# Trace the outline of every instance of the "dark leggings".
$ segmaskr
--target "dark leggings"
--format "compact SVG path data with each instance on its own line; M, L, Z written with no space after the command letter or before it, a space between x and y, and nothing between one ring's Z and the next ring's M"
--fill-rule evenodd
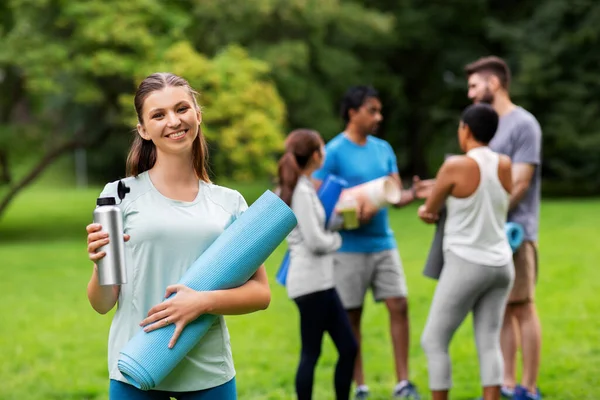
M110 400L168 400L172 397L181 400L233 400L237 399L236 388L236 382L235 377L226 383L216 387L192 392L171 392L154 390L146 391L140 390L129 384L114 380L110 380L109 396Z
M348 400L350 391L355 360L357 353L357 342L352 332L349 320L336 291L334 288L306 295L295 299L300 313L301 338L302 344L301 357L296 376L296 389L298 400L311 400L315 368L321 352L321 346L324 333L328 332L336 347L339 355L335 371L335 391L337 400Z

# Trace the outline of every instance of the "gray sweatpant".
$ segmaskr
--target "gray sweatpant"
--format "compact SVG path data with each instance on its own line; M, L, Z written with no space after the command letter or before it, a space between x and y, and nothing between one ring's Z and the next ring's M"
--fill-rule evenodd
M451 252L444 252L444 267L437 285L424 331L421 340L421 344L427 356L430 390L448 390L452 386L450 357L448 352L450 340L469 312L473 311L473 317L476 345L478 353L482 386L494 386L501 385L503 381L503 360L500 347L500 334L507 298L514 280L514 267L512 261L506 265L499 267L474 264L459 257Z

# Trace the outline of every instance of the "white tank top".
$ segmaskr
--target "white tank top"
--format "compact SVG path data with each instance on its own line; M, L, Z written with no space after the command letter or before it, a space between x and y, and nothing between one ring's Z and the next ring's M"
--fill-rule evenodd
M445 250L449 250L468 261L481 265L496 266L502 266L508 264L512 258L512 252L505 231L509 202L509 194L502 185L498 176L499 155L486 147L479 147L469 151L466 155L477 162L480 172L480 182L474 193L465 198L458 198L451 196L446 199L447 215L445 225L443 245Z

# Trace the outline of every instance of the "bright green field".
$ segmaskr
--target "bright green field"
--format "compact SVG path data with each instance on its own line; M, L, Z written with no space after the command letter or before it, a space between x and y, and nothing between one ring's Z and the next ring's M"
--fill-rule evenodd
M107 399L106 343L111 316L97 315L89 306L86 296L86 286L92 265L87 259L85 226L90 220L95 198L101 189L51 191L33 187L17 198L0 224L0 288L2 307L0 327L0 399L38 400L61 399ZM600 223L600 201L548 201L543 204L538 302L543 326L543 351L540 383L546 399L563 400L600 399L600 313L600 252L598 227ZM285 249L281 246L266 263L271 278L272 302L268 310L253 315L228 317L238 377L239 399L294 399L293 382L299 347L298 321L296 308L273 278ZM396 234L408 281L410 297L411 345L410 365L412 378L420 388L424 398L428 399L426 362L419 340L435 283L420 274L432 234L432 228L420 223L414 206L391 212L391 221ZM394 379L386 310L369 299L364 320L364 359L367 381L372 391L372 399L389 399ZM478 367L470 319L459 330L451 347L455 388L452 393L452 399L472 399L479 395ZM315 380L315 400L332 399L332 377L336 354L327 337ZM262 191L263 187L256 186L238 187L251 203Z

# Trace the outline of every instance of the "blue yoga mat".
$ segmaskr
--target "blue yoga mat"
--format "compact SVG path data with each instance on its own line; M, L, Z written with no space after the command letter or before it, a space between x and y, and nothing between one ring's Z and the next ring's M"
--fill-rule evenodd
M178 283L185 285L197 291L205 291L225 289L241 286L250 278L294 228L297 223L294 213L277 195L270 191L266 191L220 235L190 267ZM146 333L142 329L129 341L121 351L118 367L121 372L132 385L143 390L149 390L158 385L199 341L217 319L216 315L205 314L201 316L184 328L175 346L169 350L168 344L175 330L174 324Z
M287 274L289 270L290 256L289 250L287 250L285 254L281 264L277 272L276 277L276 281L280 284L284 286L286 285Z
M514 222L507 222L505 225L505 232L506 234L513 253L517 251L521 244L524 238L524 231L523 226L519 224Z
M318 197L323 205L325 213L325 225L327 225L342 191L348 187L348 183L344 180L329 173L323 181L317 193ZM284 286L286 285L287 274L289 269L290 256L288 250L285 254L281 264L276 275L277 282Z

